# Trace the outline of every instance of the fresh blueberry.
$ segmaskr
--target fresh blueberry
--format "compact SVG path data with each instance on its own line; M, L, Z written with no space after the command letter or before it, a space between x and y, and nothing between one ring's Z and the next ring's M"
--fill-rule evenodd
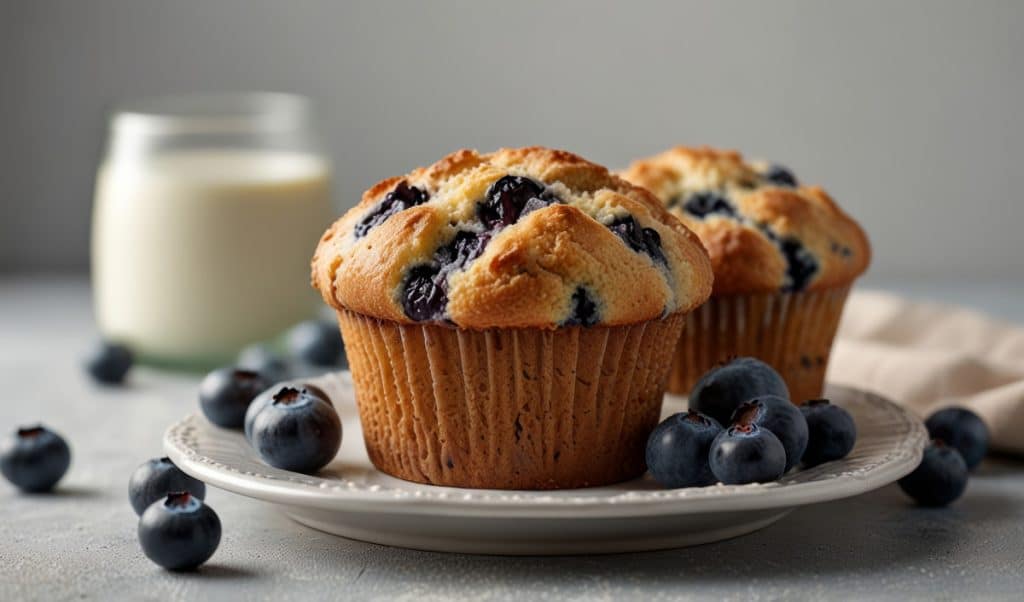
M572 296L571 301L571 308L569 317L565 320L564 324L568 326L592 326L598 323L600 319L596 302L588 291L582 287L577 287Z
M712 442L709 454L709 463L713 474L720 481L726 484L744 484L758 482L768 482L776 480L784 474L786 463L786 453L782 443L771 431L753 424L734 424L718 434Z
M265 345L257 344L248 346L240 352L237 361L237 366L243 369L258 372L271 382L280 382L286 380L290 377L291 370L286 359Z
M922 505L935 507L946 506L961 496L967 486L968 476L968 467L960 452L954 447L947 445L940 439L935 439L925 448L920 465L912 472L898 481L903 491Z
M626 216L617 219L607 226L617 236L629 247L636 252L646 254L657 264L667 265L667 260L664 255L660 236L657 231L651 228L642 227L633 216Z
M224 428L239 428L243 426L247 409L254 398L272 384L258 372L229 367L219 369L209 373L202 381L199 388L199 400L201 409L209 421Z
M792 171L780 165L770 165L763 175L764 179L776 185L787 187L795 187L799 184Z
M346 365L344 346L338 327L332 323L316 320L311 320L299 324L292 329L288 336L288 346L293 355L310 364L323 367L331 367L342 366Z
M987 453L989 441L989 432L987 427L980 417L970 410L960 407L952 407L940 410L933 414L924 422L931 438L941 439L960 452L969 470L973 470L982 460Z
M808 425L801 411L787 399L771 395L764 395L743 403L734 412L731 419L732 424L754 424L770 431L780 440L785 450L787 459L785 467L786 472L801 461L808 443Z
M133 363L133 355L130 349L124 345L107 341L99 341L86 358L85 367L90 376L96 381L102 384L111 385L121 384Z
M0 471L10 482L23 491L33 493L50 491L64 475L69 467L71 458L70 447L60 435L41 425L18 428L12 435L0 442Z
M150 505L142 514L138 526L138 537L144 552L149 559L168 570L182 571L195 569L209 559L217 549L221 538L221 523L216 513L200 499L187 491L171 493Z
M524 215L557 202L558 198L542 184L526 177L507 175L494 182L486 192L484 201L477 205L477 215L486 228L497 230L513 224Z
M856 441L857 433L856 425L852 417L845 409L832 404L826 399L816 399L805 402L800 409L806 421L808 433L808 442L802 460L803 464L809 467L845 457L852 449Z
M709 461L709 453L712 441L722 430L721 425L713 419L690 409L687 413L677 413L667 418L654 429L647 442L645 457L648 469L654 479L667 488L675 488L710 485L717 481L710 468Z
M689 214L698 218L703 219L710 215L720 215L733 218L737 217L737 212L728 201L725 197L715 192L706 191L692 194L687 198L683 206L684 210Z
M305 390L287 387L274 394L272 401L256 414L251 429L251 443L263 459L272 466L286 470L310 474L315 472L330 462L336 454L340 446L342 435L341 423L336 412L328 403Z
M370 209L367 213L356 225L354 229L354 234L357 239L364 236L373 228L383 223L393 215L409 208L420 205L429 200L429 195L424 191L414 186L410 186L403 180L379 202Z
M294 381L275 384L255 398L249 406L246 412L244 422L244 432L247 440L252 441L252 427L256 417L266 406L273 402L275 397L290 388L299 389L301 393L308 394L324 401L329 405L333 405L328 395L320 388L311 384Z
M141 515L150 505L173 492L187 491L200 500L205 499L206 487L204 483L185 473L177 467L166 457L151 459L140 465L132 474L129 481L129 498L132 506L137 515Z
M689 395L689 405L698 411L714 418L722 424L728 424L732 414L741 403L763 395L772 395L788 399L789 393L784 380L771 366L755 358L749 357L741 357L721 366L715 367L703 375L694 386Z

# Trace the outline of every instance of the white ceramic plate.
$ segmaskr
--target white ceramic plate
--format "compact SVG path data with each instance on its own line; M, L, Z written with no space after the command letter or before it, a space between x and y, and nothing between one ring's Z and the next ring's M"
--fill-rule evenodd
M336 459L315 477L267 467L239 433L218 428L194 414L167 429L163 447L172 460L186 472L216 487L275 504L298 522L329 533L382 544L437 551L512 555L608 553L661 549L704 543L745 534L771 524L798 506L857 495L892 482L912 471L919 461L928 436L920 421L898 406L875 395L844 387L830 386L826 395L852 413L859 429L857 445L847 458L806 470L793 471L776 483L665 490L646 477L607 487L554 491L512 491L459 489L415 484L390 477L374 469L365 452L348 372L311 380L327 390L340 414L345 431L343 445ZM685 398L666 397L665 415L685 409Z

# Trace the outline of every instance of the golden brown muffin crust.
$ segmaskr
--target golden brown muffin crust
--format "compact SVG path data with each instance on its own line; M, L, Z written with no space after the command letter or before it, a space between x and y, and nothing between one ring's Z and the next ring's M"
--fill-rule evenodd
M713 281L709 258L697 237L667 211L654 195L611 174L607 169L566 151L529 147L484 154L462 149L427 167L376 184L364 194L361 202L334 223L323 236L312 261L313 284L331 306L402 323L422 321L449 323L463 328L524 327L552 328L573 323L613 325L630 324L692 309L708 298ZM531 193L527 209L497 223L488 211L501 204L495 191L508 184L539 187L543 192ZM410 303L411 291L443 292L442 310L424 317L422 306ZM379 219L398 194L412 205Z
M783 291L818 290L848 283L867 269L871 256L870 245L864 232L819 186L789 186L770 177L768 164L745 161L739 152L679 146L652 157L636 161L620 175L626 179L653 192L668 208L699 236L710 254L715 276L714 291L716 295ZM707 212L691 210L695 196L710 194L716 197L703 197L706 205L709 198L722 198L730 208Z

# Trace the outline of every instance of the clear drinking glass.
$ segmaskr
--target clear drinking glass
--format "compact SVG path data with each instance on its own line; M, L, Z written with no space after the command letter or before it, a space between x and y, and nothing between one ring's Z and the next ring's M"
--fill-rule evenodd
M272 338L297 322L314 315L318 303L309 283L309 262L318 240L330 220L331 170L314 130L309 102L301 97L283 94L251 93L157 98L126 104L111 115L107 150L98 170L93 214L92 271L96 320L103 336L129 344L143 360L170 365L200 367L227 361L245 344Z

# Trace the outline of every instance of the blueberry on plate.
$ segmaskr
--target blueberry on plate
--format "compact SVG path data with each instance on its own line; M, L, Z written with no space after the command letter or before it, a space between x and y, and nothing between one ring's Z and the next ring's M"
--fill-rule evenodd
M897 482L902 490L921 505L935 507L946 506L961 496L967 486L968 476L968 467L960 452L955 448L946 444L940 439L933 439L930 445L925 448L921 462L915 470Z
M826 462L843 458L851 451L856 441L857 433L856 425L851 415L844 409L831 403L826 399L815 399L806 402L799 407L806 420L808 432L808 442L802 460L805 466L812 467Z
M155 563L170 570L181 571L195 569L209 559L218 547L221 537L221 523L216 513L199 498L186 491L172 493L150 505L142 514L138 526L138 536L144 553Z
M719 433L712 443L709 455L709 461L712 472L718 480L726 484L742 484L775 481L785 473L786 455L783 445L772 432L755 424L734 424Z
M117 385L123 383L126 375L132 366L134 361L133 354L129 348L124 345L108 341L99 341L86 358L85 365L87 372L96 382L107 385Z
M272 383L280 382L288 379L291 371L286 359L266 345L256 344L244 348L240 353L237 360L237 367L247 370L258 372Z
M64 475L69 467L71 458L70 448L64 439L57 433L41 425L19 428L0 443L0 470L6 479L23 491L33 493L50 491Z
M243 426L246 412L250 404L256 396L269 387L271 383L258 372L229 367L219 369L209 373L202 381L199 388L199 400L201 409L209 421L216 425L226 428L239 428Z
M806 420L800 410L787 399L771 395L763 395L755 398L740 405L732 415L731 424L754 424L770 431L779 439L785 450L787 459L785 469L789 470L801 461L808 443L808 428Z
M741 403L762 395L773 395L789 400L789 392L783 379L771 366L755 358L749 357L741 357L720 366L713 368L703 375L694 386L689 395L689 406L697 411L713 418L722 424L728 424L732 414Z
M286 389L291 388L297 389L302 393L311 395L325 402L333 407L331 399L321 388L311 384L293 380L276 384L267 389L253 400L246 412L244 420L244 431L246 439L252 443L252 427L256 417L266 406L273 402L276 396L284 393Z
M186 491L195 497L201 500L205 499L206 487L204 483L185 473L177 467L166 457L150 459L138 467L131 476L129 482L129 498L136 515L140 515L152 504L158 500L165 498L169 493Z
M653 430L647 442L645 458L648 469L654 479L666 488L677 488L710 485L717 481L710 469L708 456L711 444L722 428L718 421L692 410L685 413L677 413L667 418Z
M327 367L334 367L340 365L345 365L345 358L343 342L338 327L334 324L317 320L311 320L299 324L292 329L288 336L288 345L291 353L305 362L316 366Z
M940 410L933 414L924 422L931 438L941 439L960 452L969 470L973 470L982 460L987 453L989 441L989 432L987 427L980 417L970 410L960 407L952 407Z
M256 414L251 429L251 443L265 462L272 466L286 470L310 474L315 472L330 462L338 451L342 437L342 427L338 415L330 404L304 389L285 387L274 394L272 401Z

